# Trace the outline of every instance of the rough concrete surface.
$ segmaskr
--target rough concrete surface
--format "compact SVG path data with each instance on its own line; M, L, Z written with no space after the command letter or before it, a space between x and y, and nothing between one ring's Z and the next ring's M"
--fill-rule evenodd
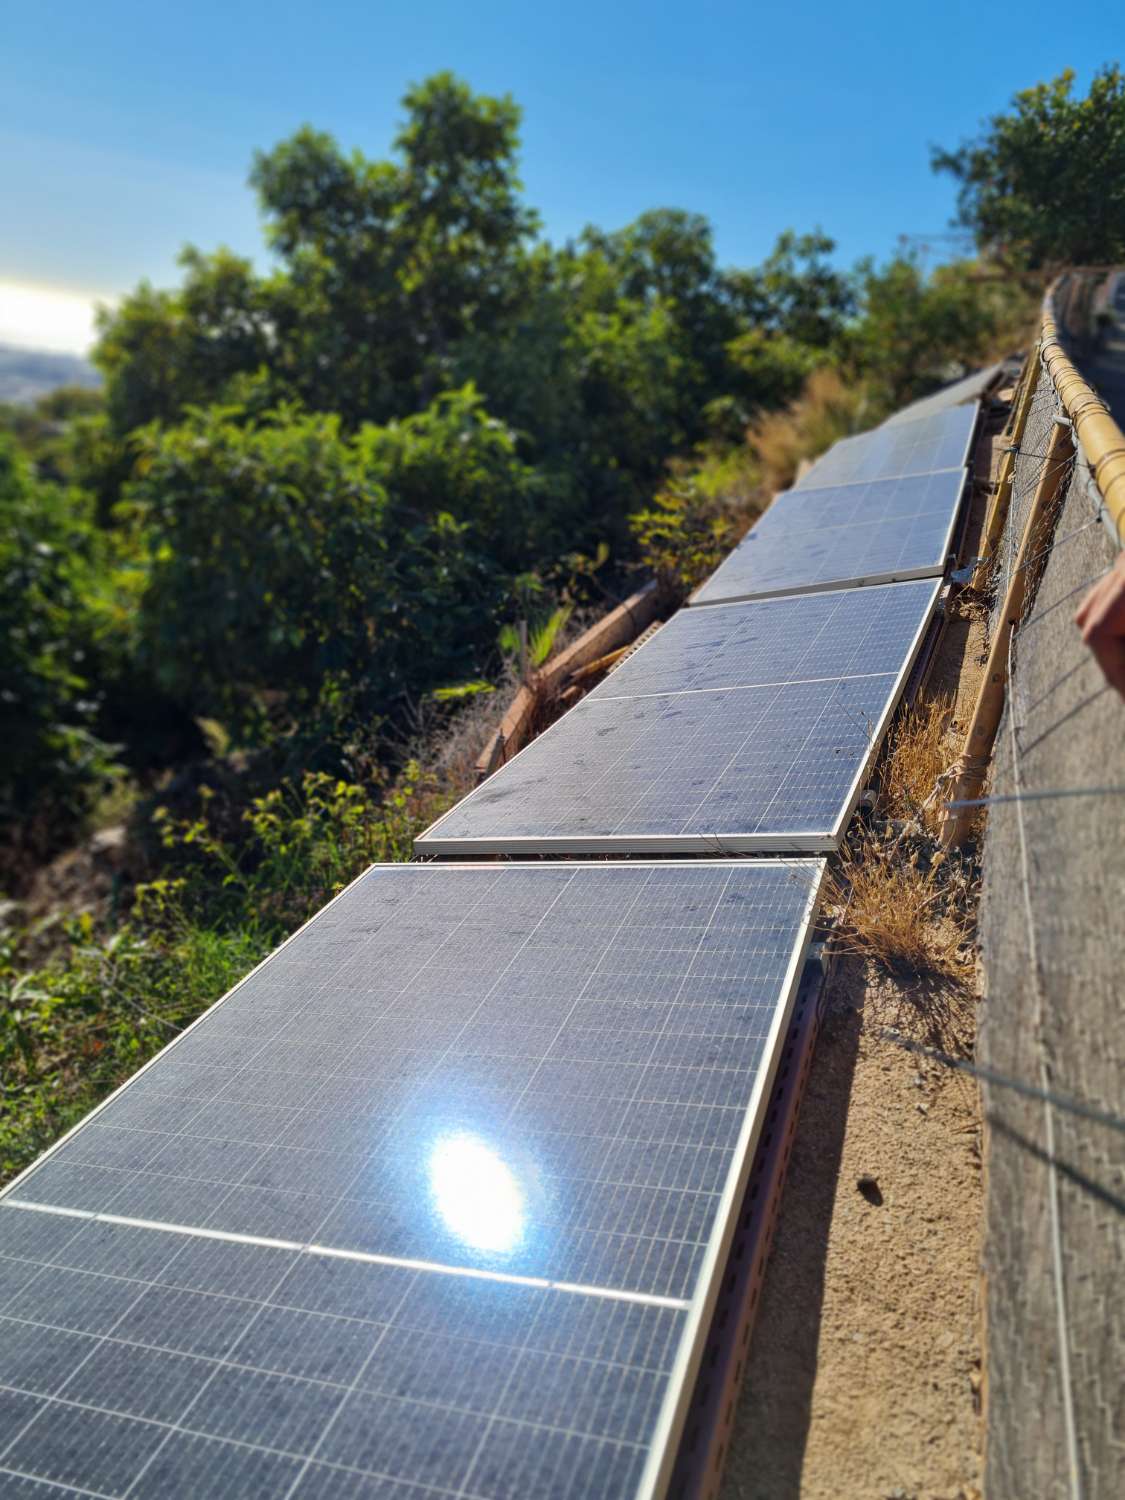
M1125 1090L1121 915L1125 898L1125 706L1107 687L1073 623L1073 613L1089 585L1111 565L1116 551L1096 513L1097 493L1081 463L1069 482L1043 575L1016 633L1008 707L997 738L990 791L998 795L1084 789L1085 795L1005 802L991 808L986 835L982 951L986 976L979 1059L1000 1074L1120 1116ZM987 1168L985 1255L988 1339L987 1496L1106 1500L1125 1492L1125 1133L998 1085L985 1089Z

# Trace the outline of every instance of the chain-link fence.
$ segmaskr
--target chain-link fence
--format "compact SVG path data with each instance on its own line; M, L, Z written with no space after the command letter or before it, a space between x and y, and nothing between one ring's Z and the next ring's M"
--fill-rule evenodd
M1085 591L1112 566L1116 551L1093 477L1080 453L1069 457L1050 535L1028 560L1029 590L1011 649L1008 702L995 744L985 845L982 947L986 981L978 1053L984 1067L1041 1093L1038 1098L992 1083L983 1085L987 1130L985 1254L988 1362L986 1492L990 1500L1108 1500L1125 1494L1125 1165L1125 1010L1121 918L1125 900L1125 704L1106 686L1072 619ZM1047 368L1040 366L1015 467L1009 514L994 576L996 626L1033 496L1044 473L1052 427L1066 416Z

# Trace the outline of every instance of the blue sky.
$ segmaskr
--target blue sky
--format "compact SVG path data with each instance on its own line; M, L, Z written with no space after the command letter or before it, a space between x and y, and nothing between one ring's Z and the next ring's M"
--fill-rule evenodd
M522 176L549 238L563 240L590 222L615 228L650 206L679 206L703 212L713 221L721 260L749 265L765 256L780 229L822 227L837 239L841 260L893 254L899 235L942 232L953 212L953 184L929 172L929 144L955 144L1022 87L1072 66L1083 88L1095 67L1114 56L1093 27L1062 28L1057 7L1031 0L1019 9L970 4L844 6L820 1L672 4L418 0L301 0L195 0L187 7L117 0L48 0L43 6L8 6L0 49L0 339L24 338L20 316L58 347L82 341L80 313L93 297L118 294L146 276L160 284L174 280L176 252L185 241L262 256L257 212L244 180L252 153L308 121L374 156L387 153L408 83L450 67L481 92L511 92L524 109Z

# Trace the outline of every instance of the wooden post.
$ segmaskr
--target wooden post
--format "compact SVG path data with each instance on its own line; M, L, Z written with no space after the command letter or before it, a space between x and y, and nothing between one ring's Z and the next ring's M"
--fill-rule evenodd
M1041 344L1037 343L1027 358L1023 379L1015 401L1008 447L1002 456L994 492L988 508L980 548L981 560L973 580L976 587L982 587L986 570L994 558L1003 531L1009 504L1015 464L1026 426L1033 396L1041 371L1040 360Z
M991 644L987 665L962 753L947 775L950 802L973 800L980 796L1005 701L1010 638L1021 617L1027 593L1030 565L1047 541L1047 511L1059 491L1066 465L1074 450L1071 425L1060 416L1054 423L1042 470L1024 528L1019 551L1004 602L1001 618ZM948 848L963 842L973 818L974 808L947 808L941 828L941 843Z

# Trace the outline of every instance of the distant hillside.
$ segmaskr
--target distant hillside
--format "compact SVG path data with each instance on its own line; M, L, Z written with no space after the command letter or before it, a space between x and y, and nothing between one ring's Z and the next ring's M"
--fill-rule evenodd
M52 390L65 385L95 387L101 384L101 375L88 361L78 356L16 347L0 343L0 403L28 404Z

